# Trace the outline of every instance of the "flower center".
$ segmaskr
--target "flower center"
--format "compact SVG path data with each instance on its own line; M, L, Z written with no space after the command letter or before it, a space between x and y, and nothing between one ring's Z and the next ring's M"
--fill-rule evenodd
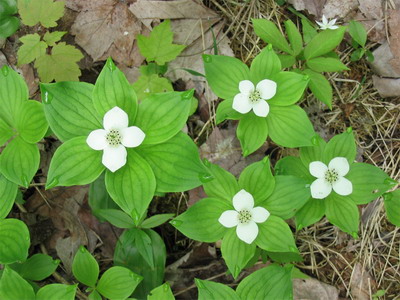
M338 172L334 169L328 169L325 174L325 180L330 183L332 184L333 183L337 181L338 179Z
M238 219L240 223L245 224L249 223L252 217L252 215L250 211L246 209L244 209L240 211L238 215Z
M116 146L120 145L122 141L122 137L120 131L116 129L112 129L107 133L106 138L107 141L110 146Z
M254 103L259 101L261 99L261 95L259 91L258 90L254 90L254 91L250 93L249 98L250 101Z

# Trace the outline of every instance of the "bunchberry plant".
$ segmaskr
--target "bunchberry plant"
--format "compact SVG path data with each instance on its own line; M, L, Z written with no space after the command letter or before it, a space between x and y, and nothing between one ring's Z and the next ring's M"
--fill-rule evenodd
M189 238L204 242L213 242L222 239L222 255L230 271L235 278L254 256L259 256L258 247L274 260L281 261L288 261L301 259L298 253L290 227L282 220L292 217L297 209L303 206L309 197L309 190L302 189L306 184L303 179L298 179L292 176L280 176L274 177L271 172L268 157L262 161L254 163L245 168L237 181L234 176L219 166L206 162L214 179L203 184L204 189L209 197L199 201L182 214L170 222L174 226L181 232Z
M58 186L83 185L95 181L105 170L105 179L106 189L116 203L129 215L133 218L136 224L144 217L149 204L155 192L175 192L187 190L201 184L200 179L206 172L199 158L197 148L191 139L181 131L189 115L193 91L155 94L138 103L135 92L121 71L114 64L110 58L99 76L95 85L84 83L65 82L53 84L42 84L41 88L46 116L53 131L63 143L56 151L50 165L47 182L47 188Z
M312 145L312 138L315 134L312 126L305 112L299 107L294 105L301 97L308 83L308 76L303 75L292 72L281 72L281 62L270 45L253 59L250 69L243 63L235 58L216 55L204 55L203 57L207 81L216 95L225 100L218 105L216 116L217 123L230 119L239 120L237 131L237 136L240 141L244 156L251 154L259 148L266 140L268 136L276 143L282 146L291 147Z
M15 16L17 13L17 1L15 0L6 0L0 2L0 39L4 39L10 36L15 33L18 29L20 25L20 23L19 19Z
M328 80L320 73L327 72L338 72L349 69L340 60L334 50L341 42L347 27L334 25L336 20L329 21L323 18L321 25L321 30L319 34L306 18L302 16L302 20L303 30L301 34L296 25L290 20L284 21L288 41L273 22L263 19L253 19L253 23L255 32L262 40L271 45L278 50L282 52L279 56L283 67L307 75L309 79L308 86L315 97L324 103L330 108L332 107L332 88Z
M356 145L352 131L350 127L346 132L335 136L327 143L320 137L317 145L310 147L304 147L300 149L300 157L287 156L278 161L275 168L277 174L292 175L305 179L311 190L310 198L305 204L295 215L297 230L318 222L325 214L330 222L356 238L358 230L359 216L357 205L366 204L377 198L398 183L391 179L388 175L378 168L370 164L355 162L356 154Z
M34 33L19 37L22 44L18 51L18 65L33 63L38 72L41 82L62 81L78 81L81 72L77 63L84 57L78 49L59 40L68 32L55 31L51 32L47 29L57 26L56 21L60 19L64 14L64 1L42 0L22 0L18 2L18 11L21 17L22 23L28 26L34 26L38 24L44 27L43 34Z

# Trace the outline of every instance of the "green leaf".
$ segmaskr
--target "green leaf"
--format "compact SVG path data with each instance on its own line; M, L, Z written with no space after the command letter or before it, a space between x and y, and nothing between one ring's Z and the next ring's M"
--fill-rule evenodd
M142 145L155 144L159 144L168 140L176 135L184 126L188 118L191 105L191 99L193 95L193 90L185 92L171 92L151 95L141 102L136 120L135 125L142 129L146 135Z
M275 95L271 99L267 101L270 105L285 106L291 105L297 102L302 96L308 84L308 77L294 72L281 72L270 78L277 83L277 90Z
M149 75L140 75L136 82L132 85L137 95L138 99L142 100L155 93L170 92L174 90L171 83L167 78L161 77L157 74L153 74Z
M1 118L0 121L0 146L4 145L12 136L13 138L14 133L13 129L4 121Z
M282 69L291 68L296 62L296 58L291 55L278 54L278 58L279 58L281 63Z
M54 47L56 44L56 42L59 42L63 36L67 33L66 31L60 32L62 31L57 31L51 32L47 31L44 36L43 39L46 43L49 46Z
M225 201L212 198L206 198L197 202L186 211L174 219L170 222L175 228L191 239L204 242L214 242L222 238L226 231L226 228L221 225L218 220L221 215L224 211L233 209L232 204L229 204Z
M64 14L64 1L59 1L55 2L52 0L19 0L18 3L18 11L22 20L23 24L30 26L34 26L39 23L43 26L47 28L58 26L57 25L56 21L60 19Z
M36 300L74 300L75 298L76 291L77 287L76 285L54 284L49 284L39 289L36 296Z
M147 65L143 65L139 67L139 70L142 75L144 75L149 76L154 74L163 75L167 72L168 68L168 63L167 63L163 65L159 65L155 63L148 63Z
M312 198L307 201L307 203L296 213L295 217L296 221L296 228L297 230L301 230L301 229L309 226L319 221L325 214L325 201L320 199L314 199Z
M350 36L362 47L364 47L366 43L367 39L367 33L363 25L359 22L352 20L349 23L349 28L348 26Z
M350 234L355 238L357 238L358 227L359 223L359 212L357 206L354 202L350 197L344 197L333 192L325 199L326 211L326 216L329 221L334 225L340 228L341 230Z
M307 61L311 59L325 54L329 52L339 45L343 39L344 34L346 30L346 26L340 26L339 28L334 30L330 30L330 29L322 31L315 36L313 38L304 49L304 56Z
M314 161L322 161L326 145L327 144L324 139L322 139L319 135L315 135L313 139L313 146L300 148L300 158L307 170L308 172L309 168L309 164Z
M155 266L153 269L146 262L140 254L135 244L134 239L135 237L132 230L125 231L120 237L115 249L114 256L114 261L116 265L123 266L128 268L137 274L141 275L143 277L143 281L138 285L134 292L133 297L140 299L145 299L150 292L150 291L159 286L163 283L166 258L166 251L164 242L158 234L152 230L145 229L145 232L151 239L152 248Z
M269 157L265 157L262 161L256 162L251 164L244 169L240 175L239 182L239 186L244 189L251 194L254 198L256 206L265 200L270 196L274 189L275 185L275 179L272 174L270 164Z
M41 84L41 90L45 113L51 129L61 141L66 141L72 138L82 136L88 136L90 132L103 127L101 118L96 111L92 102L92 94L94 86L91 84L80 82L62 82L51 84Z
M267 122L271 139L280 146L293 148L312 145L312 138L315 134L313 127L304 110L297 106L293 105L284 107L271 105L269 114L267 117Z
M30 144L25 142L22 138L17 136L9 143L3 151L0 156L0 169L2 174L9 180L19 185L21 185L27 188L35 175L39 166L40 156L39 150L36 144Z
M156 180L153 172L149 164L136 152L132 149L128 149L127 164L116 172L114 173L107 170L106 175L106 184L107 190L112 198L125 212L131 216L136 224L145 213L154 195L156 184Z
M209 181L203 183L203 187L206 194L210 197L219 199L226 200L228 204L232 203L233 196L240 190L238 183L234 175L224 169L218 165L207 162L208 169L213 179Z
M102 222L107 221L99 215L97 211L112 209L119 209L119 207L112 199L108 193L106 189L105 182L105 173L102 173L94 182L90 184L89 195L89 205L91 209L93 214Z
M303 179L292 176L275 176L275 188L273 192L266 201L261 204L273 215L279 216L283 219L288 219L294 216L297 211L309 200L311 196L309 187Z
M138 284L142 281L142 277L134 273L130 270L124 267L114 266L107 270L102 276L99 281L96 290L103 296L111 300L118 299L125 299L131 295L135 289Z
M233 99L234 96L239 93L239 82L245 80L249 80L250 74L248 67L244 63L238 59L232 57L215 55L203 55L204 66L206 75L206 79L212 90L217 96L223 99Z
M28 143L36 143L40 141L44 136L48 129L48 125L47 121L45 117L43 105L37 101L30 100L24 103L19 113L19 117L16 123L16 128L21 137Z
M221 248L222 255L229 270L234 278L236 279L240 273L242 269L246 266L249 261L254 255L256 248L256 243L248 244L244 242L239 239L236 233L236 228L230 228L226 233L222 241Z
M346 157L350 165L355 159L357 150L356 149L356 145L353 132L350 127L346 132L337 135L332 138L327 144L324 151L324 161L327 165L334 157Z
M128 114L129 122L130 126L135 124L135 120L138 108L137 97L133 87L130 84L122 71L117 68L111 58L108 59L96 81L93 93L93 104L98 113L102 117L110 110L116 106L120 108Z
M304 43L307 44L318 34L316 30L310 23L311 23L307 18L303 17L301 19Z
M272 264L251 274L243 280L241 282L237 288L236 292L241 299L292 299L293 297L291 273L291 269L285 268L275 264Z
M16 72L6 65L1 68L0 77L0 86L5 88L0 88L0 118L4 120L8 125L12 127L15 123L19 116L18 114L20 110L20 108L28 98L29 94L27 86L23 78Z
M46 53L47 45L45 42L41 41L41 38L39 34L35 33L36 34L29 34L21 37L20 40L23 44L20 47L17 53L18 59L18 65L28 64Z
M82 136L83 137L77 137L69 140L60 146L56 151L51 161L47 178L46 189L47 189L57 186L61 186L84 185L92 182L99 177L105 168L101 162L102 152L91 149L86 142L86 137Z
M3 300L14 300L19 299L30 300L34 300L36 299L34 291L31 285L26 281L17 273L10 268L6 266L2 275L0 282L0 298Z
M91 300L103 300L102 296L95 290L93 290L89 295L88 299Z
M250 72L251 80L256 84L262 80L271 78L271 76L281 71L281 64L279 59L277 55L272 48L272 46L268 46L262 50L254 59L252 63L250 68Z
M2 1L0 4L0 39L5 39L15 33L16 31L19 27L19 20L18 18L13 16L17 13L17 2L14 0L11 0L7 1Z
M309 69L304 69L303 73L309 76L310 81L309 82L309 87L312 92L317 99L324 103L331 109L332 109L332 88L329 82L325 77L324 75L320 74Z
M51 275L57 268L60 262L59 260L54 260L48 255L39 253L32 256L23 263L17 265L15 270L18 271L19 275L23 277L24 279L29 280L38 281L43 280ZM14 269L13 265L10 266Z
M264 19L252 19L253 24L255 33L264 41L285 52L289 54L293 54L293 52L285 38L274 23L268 20Z
M243 115L232 108L233 103L233 99L228 99L219 103L216 112L216 124L219 124L226 119L230 119L235 120L241 119Z
M262 249L267 251L276 252L293 252L298 253L298 252L293 236L292 232L288 224L280 218L272 215L270 215L266 221L262 223L258 223L259 233L255 241L257 245Z
M133 221L131 217L124 212L120 210L116 209L99 209L95 211L96 215L100 216L103 220L104 219L113 225L119 228L131 228L135 227L135 223Z
M157 227L164 223L175 216L175 214L159 214L150 217L142 222L140 226L141 228L145 228L149 229L152 228Z
M279 160L276 164L274 169L276 175L291 175L300 178L304 179L307 183L310 183L316 179L310 174L310 173L303 163L300 158L291 156L286 156Z
M347 66L342 63L339 59L328 57L317 57L307 61L307 66L314 71L319 72L339 72L345 70L350 70Z
M353 62L357 61L361 59L365 52L365 49L363 48L359 48L355 50L352 54L350 60Z
M186 191L201 185L199 176L207 172L200 160L197 147L191 139L191 138L182 132L178 132L175 136L163 143L155 145L145 145L141 146L136 150L147 162L151 167L154 173L157 182L156 189L157 192L179 192Z
M399 214L400 208L400 190L395 190L395 191L388 193L384 194L384 204L388 220L393 224L399 227L400 227L400 212Z
M175 298L170 287L168 283L164 283L164 284L152 290L148 296L147 295L147 300L175 300Z
M72 272L75 278L82 283L87 286L91 287L95 287L99 274L99 266L96 260L88 251L84 246L80 246L78 251L77 251L73 260L72 267Z
M244 115L242 119L239 122L237 129L237 136L241 144L242 152L245 157L254 152L262 146L265 142L268 136L268 128L266 118L256 116L254 113L250 113Z
M150 237L146 234L146 232L140 229L133 228L131 231L132 231L135 237L135 244L139 252L144 259L151 268L154 268L154 259L152 250L152 246Z
M11 210L18 191L18 185L10 181L0 174L0 200L1 198L0 205L0 219L4 218L8 215Z
M148 62L155 61L159 65L163 65L167 62L174 60L184 49L186 46L183 45L173 44L173 33L171 30L170 20L166 20L154 28L148 37L139 34L136 38L137 38L138 46L141 54L145 57Z
M83 54L78 49L71 45L68 45L64 42L60 42L52 48L51 54L45 54L37 58L34 65L38 72L40 78L42 82L46 83L50 82L54 80L57 82L64 81L79 81L79 76L82 74L77 63L83 58ZM60 1L55 3L61 3Z
M353 163L350 168L349 173L345 177L351 181L353 187L353 191L348 197L352 199L356 204L366 204L382 195L384 193L393 187L389 176L379 168L375 166L369 164L363 163Z
M30 238L29 231L25 223L19 220L9 218L0 220L0 264L10 264L19 261L25 261L28 255L28 251L30 244Z
M216 282L206 280L202 280L195 278L195 283L198 288L198 300L223 300L221 299L228 300L241 300L237 295L234 290L226 285Z
M301 35L296 25L289 19L284 22L284 23L286 31L291 47L293 50L293 55L296 56L303 50L303 40Z

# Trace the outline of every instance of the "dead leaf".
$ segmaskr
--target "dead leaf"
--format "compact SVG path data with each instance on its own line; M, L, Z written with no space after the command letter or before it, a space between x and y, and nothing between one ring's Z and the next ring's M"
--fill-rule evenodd
M370 291L374 291L376 288L376 282L361 265L360 263L356 263L353 270L350 282L350 287L352 299L357 300L370 300L371 296Z
M339 290L335 287L321 282L315 279L309 278L311 279L299 279L295 278L297 279L293 279L293 288L294 296L293 294L295 300L337 300L339 296Z
M144 59L139 53L135 39L136 35L142 32L142 24L128 8L128 4L121 1L115 0L82 1L74 0L67 0L65 5L69 8L80 12L75 21L71 29L71 33L76 35L75 39L78 44L96 61L104 60L110 56L117 62L130 66L140 66Z
M373 0L358 0L359 4L359 9L364 16L368 19L374 19L378 20L382 18L383 16L382 2L381 1Z
M375 74L379 75L383 77L391 77L393 78L400 77L400 71L398 71L392 66L391 62L396 59L392 52L390 48L391 48L387 42L385 42L375 50L373 52L374 57L374 61L370 63L370 65Z
M374 75L372 77L374 86L377 90L381 97L395 97L400 96L400 78L382 78L378 76Z
M398 10L388 10L389 16L389 20L388 20L390 36L389 39L390 45L390 49L393 55L393 57L389 62L393 69L398 73L400 73L400 9L396 9Z
M311 14L320 19L324 14L328 19L335 18L340 18L344 17L358 5L358 0L289 0L289 3L293 4L294 8L299 11L303 10L307 10Z

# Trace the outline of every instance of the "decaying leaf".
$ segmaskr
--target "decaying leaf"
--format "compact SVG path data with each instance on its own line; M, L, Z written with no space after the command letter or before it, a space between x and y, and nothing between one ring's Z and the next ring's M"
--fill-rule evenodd
M375 281L361 265L360 263L356 263L354 267L350 283L350 287L351 291L352 299L357 300L370 300L372 295L371 296L371 292L375 291L376 285Z
M328 18L344 17L359 4L357 0L289 0L288 2L292 4L297 11L307 10L311 14L320 18L323 14Z
M378 76L374 75L372 77L374 86L377 90L381 97L395 97L400 96L400 78L382 78Z
M339 296L339 292L337 288L321 282L315 279L309 278L311 279L293 279L293 285L294 299L297 300L337 300Z

